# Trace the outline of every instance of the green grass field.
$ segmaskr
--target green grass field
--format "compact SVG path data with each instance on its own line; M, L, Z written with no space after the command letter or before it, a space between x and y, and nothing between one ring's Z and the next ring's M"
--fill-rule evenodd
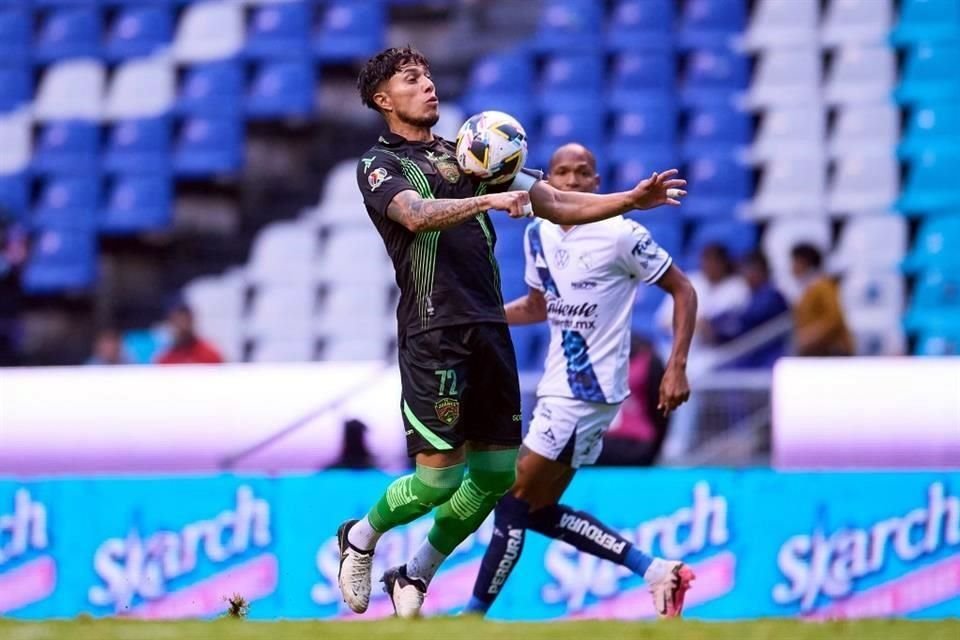
M418 640L504 640L511 639L534 640L903 640L960 640L960 620L929 622L892 621L870 621L817 623L777 620L729 623L707 623L684 621L670 621L654 623L588 622L539 624L495 623L471 619L434 619L414 622L388 621L333 623L317 622L260 622L231 620L158 623L110 620L85 620L31 623L0 620L0 640L385 640L389 639Z

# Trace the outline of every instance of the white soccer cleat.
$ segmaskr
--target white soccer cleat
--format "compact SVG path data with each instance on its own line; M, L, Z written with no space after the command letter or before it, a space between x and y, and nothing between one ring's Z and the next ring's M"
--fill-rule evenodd
M373 551L365 551L358 549L348 542L348 531L358 520L349 520L340 525L337 534L340 556L340 561L338 575L338 583L344 601L354 613L363 613L368 609L370 597Z
M694 572L686 565L679 561L670 561L657 558L651 564L643 576L648 584L653 598L654 606L659 617L664 618L681 617L683 608L685 596L695 578Z
M426 592L426 586L422 580L408 577L406 573L406 566L400 566L387 570L381 580L384 586L384 590L390 598L395 612L398 617L404 619L410 619L419 617Z

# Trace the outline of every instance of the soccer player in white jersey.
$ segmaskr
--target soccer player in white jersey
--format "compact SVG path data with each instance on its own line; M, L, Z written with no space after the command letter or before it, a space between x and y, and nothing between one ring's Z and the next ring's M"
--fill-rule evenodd
M663 288L674 300L673 347L659 391L659 408L667 414L690 397L685 367L695 324L697 298L688 279L642 225L621 217L579 226L562 226L540 219L527 227L524 244L528 294L505 305L508 324L550 323L551 337L544 375L537 389L538 402L518 460L516 483L496 506L494 535L485 554L466 613L487 613L520 556L526 528L566 542L584 552L618 563L643 576L650 588L657 613L664 618L680 616L686 593L694 576L690 568L680 561L652 558L591 515L558 503L578 468L596 462L602 447L602 437L629 392L627 383L631 317L638 282ZM549 183L558 190L592 192L600 186L593 153L579 144L561 146L550 160Z

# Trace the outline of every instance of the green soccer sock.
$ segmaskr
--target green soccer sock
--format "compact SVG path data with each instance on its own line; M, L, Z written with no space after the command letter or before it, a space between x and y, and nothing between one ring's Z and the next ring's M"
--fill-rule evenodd
M456 492L463 478L464 464L460 463L449 467L435 468L417 465L415 473L397 479L389 485L385 493L367 515L372 528L381 533L410 522L427 513L435 507L448 501Z
M506 450L471 452L467 454L468 473L463 482L449 500L440 506L436 513L434 524L428 535L429 544L447 556L468 536L476 530L494 507L499 499L513 486L516 476L517 449Z

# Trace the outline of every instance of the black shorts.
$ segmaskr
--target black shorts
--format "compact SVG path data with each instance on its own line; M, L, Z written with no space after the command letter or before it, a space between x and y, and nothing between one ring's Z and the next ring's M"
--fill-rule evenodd
M408 453L411 457L423 451L443 451L458 448L469 440L489 444L520 447L521 439L521 405L515 353L507 325L496 322L440 328L407 337L399 344L399 363L402 388L401 411L405 423Z

